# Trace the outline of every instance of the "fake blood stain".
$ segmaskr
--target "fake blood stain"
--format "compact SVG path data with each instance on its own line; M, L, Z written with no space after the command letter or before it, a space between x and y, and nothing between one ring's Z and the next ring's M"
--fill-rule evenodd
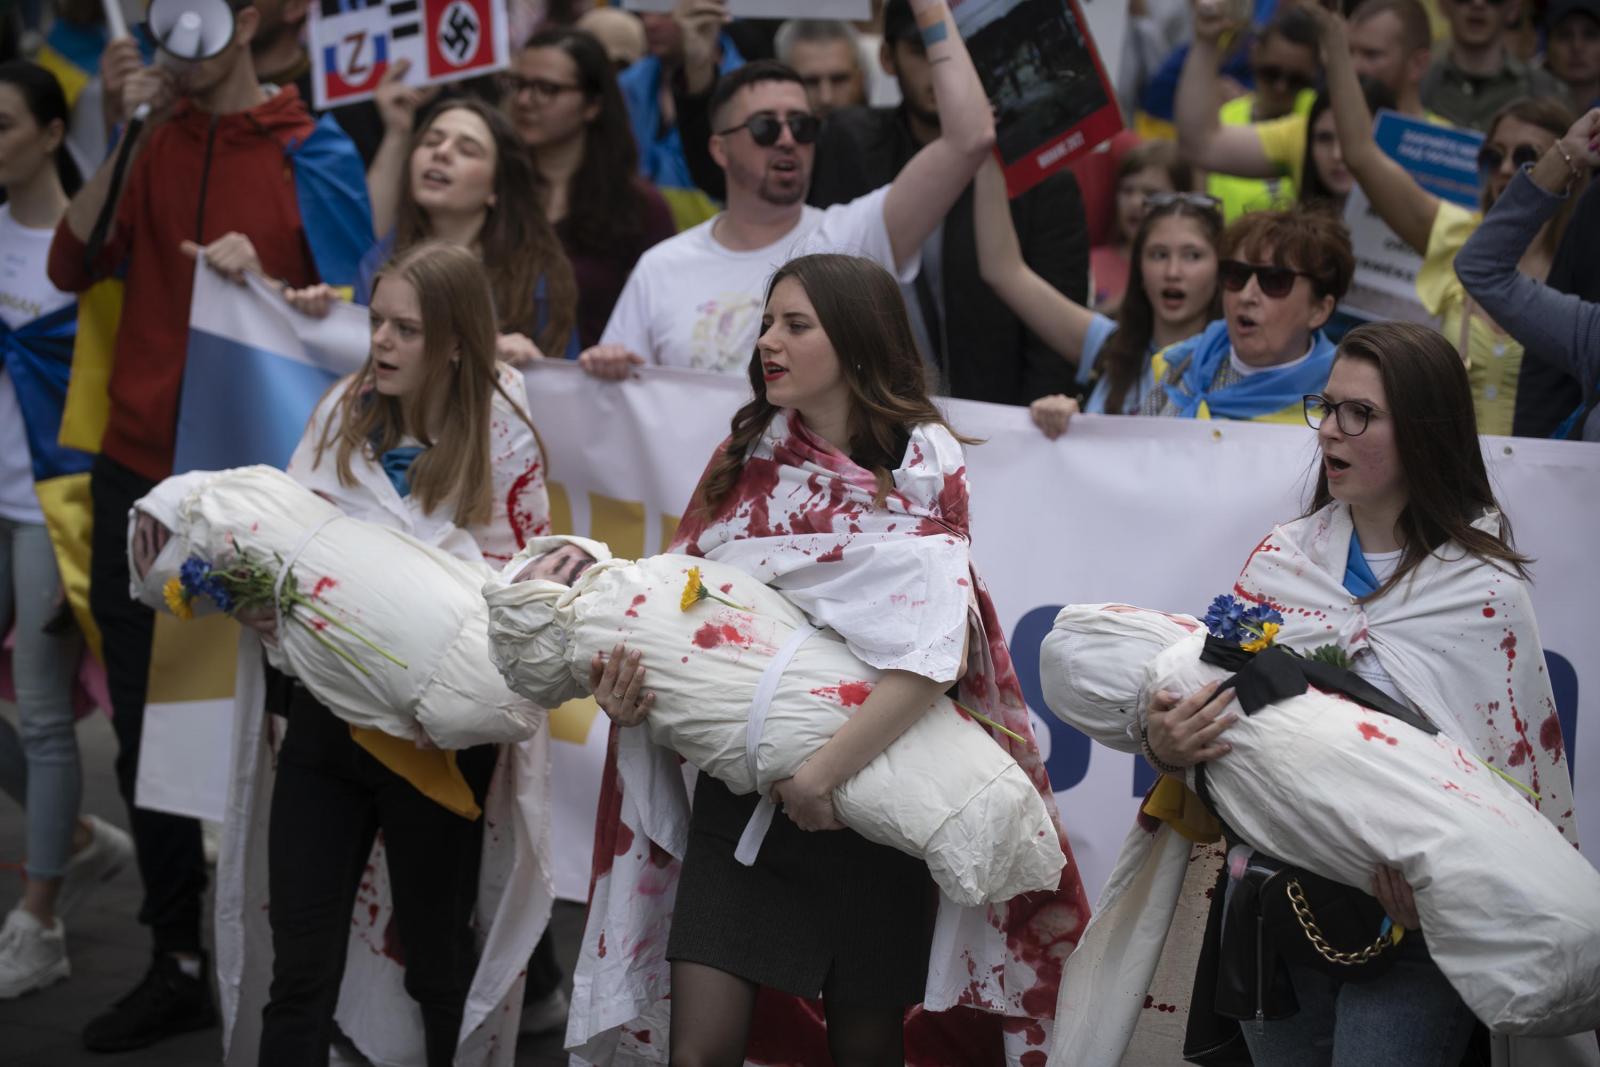
M1384 734L1378 726L1368 723L1357 723L1357 729L1367 741L1384 740L1391 746L1398 746L1398 739Z
M635 618L639 618L637 608L646 602L647 598L645 594L639 594L633 598L630 606L625 612L625 616Z

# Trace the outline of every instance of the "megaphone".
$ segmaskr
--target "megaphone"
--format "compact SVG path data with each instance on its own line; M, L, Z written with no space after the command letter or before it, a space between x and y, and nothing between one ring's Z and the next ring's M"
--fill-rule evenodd
M235 28L234 11L226 0L152 0L147 13L147 27L160 49L173 58L193 62L208 60L222 53L232 41Z

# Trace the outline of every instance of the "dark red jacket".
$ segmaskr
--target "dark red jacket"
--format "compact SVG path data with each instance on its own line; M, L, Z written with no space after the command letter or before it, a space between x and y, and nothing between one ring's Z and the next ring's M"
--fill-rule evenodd
M151 481L171 474L179 399L184 370L195 262L180 250L185 239L204 245L236 230L251 239L266 273L300 287L319 280L302 226L292 165L285 153L287 143L308 138L315 124L296 90L289 86L249 111L213 116L181 101L172 117L150 133L147 143L131 167L108 241L94 265L85 264L85 246L62 220L51 247L48 270L51 281L63 291L82 291L127 262L126 289L109 386L111 413L100 451L108 457Z

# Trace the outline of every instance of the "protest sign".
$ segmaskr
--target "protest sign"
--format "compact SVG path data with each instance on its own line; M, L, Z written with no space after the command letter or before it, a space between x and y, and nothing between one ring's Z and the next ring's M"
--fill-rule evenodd
M872 18L871 0L728 0L729 13L734 17L779 18L839 19L865 21ZM626 9L641 12L671 12L676 6L676 0L623 0L622 6Z
M506 68L509 61L509 28L505 0L319 0L311 5L308 29L312 65L314 106L319 110L372 98L383 73L403 58L411 64L404 79L408 85L420 86L474 77Z
M1076 0L952 0L951 10L996 113L997 143L1009 194L1015 197L1113 136L1123 125L1116 98Z
M1372 322L1399 319L1433 325L1435 321L1418 302L1415 279L1422 265L1422 256L1398 236L1382 221L1358 184L1348 196L1344 214L1356 260L1356 269L1350 291L1339 307ZM1374 138L1381 149L1408 171L1423 188L1443 199L1471 208L1477 207L1479 193L1476 157L1483 136L1475 131L1442 126L1388 110L1379 111L1374 127Z

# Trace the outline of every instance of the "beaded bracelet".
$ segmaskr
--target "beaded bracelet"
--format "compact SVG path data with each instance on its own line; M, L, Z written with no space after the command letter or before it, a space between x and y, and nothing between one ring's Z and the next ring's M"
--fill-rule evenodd
M1559 138L1554 142L1554 146L1568 166L1570 174L1565 191L1570 194L1575 184L1584 178L1584 172L1575 161Z
M1176 767L1162 761L1155 753L1149 742L1147 728L1145 724L1141 722L1139 730L1140 741L1144 756L1153 768L1164 774L1182 778L1185 773L1185 769L1181 767Z

